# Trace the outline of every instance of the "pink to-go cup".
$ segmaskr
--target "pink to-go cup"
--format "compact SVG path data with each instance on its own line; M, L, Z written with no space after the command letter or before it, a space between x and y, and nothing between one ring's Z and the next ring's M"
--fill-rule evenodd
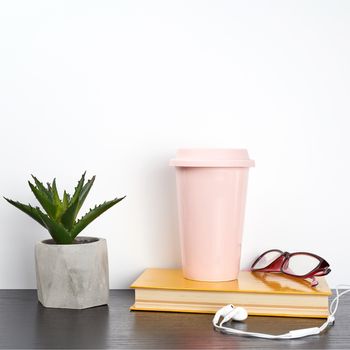
M243 149L178 149L175 158L170 161L170 165L176 167L176 175L179 223L183 272L184 278L202 281L227 281L237 279L240 267L241 246L245 207L248 176L249 167L254 166L254 161L249 158L247 150Z

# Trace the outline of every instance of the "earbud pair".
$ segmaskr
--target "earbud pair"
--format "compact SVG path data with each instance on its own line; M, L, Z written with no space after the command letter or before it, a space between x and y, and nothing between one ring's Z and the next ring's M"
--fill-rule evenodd
M213 321L214 325L217 325L221 317L223 317L222 321L220 322L220 326L223 326L222 325L230 320L241 321L243 321L247 319L248 315L247 311L242 307L235 307L231 304L228 305L218 310L215 315Z

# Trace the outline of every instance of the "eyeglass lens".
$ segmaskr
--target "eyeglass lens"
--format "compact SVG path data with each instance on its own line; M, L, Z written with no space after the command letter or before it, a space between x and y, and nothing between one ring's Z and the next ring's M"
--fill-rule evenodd
M298 254L290 256L289 261L283 265L282 270L284 272L295 275L296 276L303 276L307 274L317 267L320 262L319 259L316 258L310 255L304 254Z
M271 251L266 253L261 257L261 259L252 267L255 269L261 269L266 267L279 257L280 257L282 253L279 251Z

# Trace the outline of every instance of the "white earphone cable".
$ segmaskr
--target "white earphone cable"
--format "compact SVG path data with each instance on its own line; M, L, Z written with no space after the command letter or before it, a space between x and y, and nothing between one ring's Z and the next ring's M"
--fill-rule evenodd
M327 328L327 326L334 323L335 319L335 315L337 311L339 305L339 301L342 296L350 292L350 285L342 284L338 284L335 289L336 291L336 295L334 299L332 301L329 308L330 315L328 317L326 322L319 327L321 333L323 331ZM340 293L339 292L340 287L341 288L348 288L346 289Z
M339 300L341 296L350 292L350 285L342 284L340 284L336 286L336 296L332 301L330 308L331 315L335 316L334 315L336 312L339 304ZM341 288L345 289L344 291L339 294L339 289ZM333 309L333 305L335 304L334 311Z

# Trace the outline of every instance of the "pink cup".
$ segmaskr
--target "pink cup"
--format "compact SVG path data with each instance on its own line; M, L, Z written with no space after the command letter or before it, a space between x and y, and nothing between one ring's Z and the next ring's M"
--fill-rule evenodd
M176 167L176 175L182 261L184 277L192 280L209 281L227 281L236 279L239 273L240 265L241 246L244 216L248 175L249 167L254 166L254 161L249 159L247 150L241 149L179 149L176 154L176 158L170 161L170 165Z

